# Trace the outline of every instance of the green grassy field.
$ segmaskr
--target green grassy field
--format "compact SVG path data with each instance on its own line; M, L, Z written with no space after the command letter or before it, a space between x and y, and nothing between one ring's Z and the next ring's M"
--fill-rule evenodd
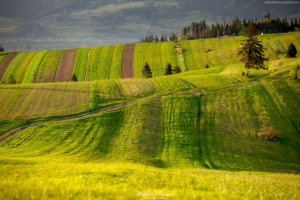
M143 77L142 73L143 67L147 61L147 63L148 63L152 72L152 76L154 77L163 76L168 63L169 63L169 61L173 68L177 65L179 65L177 56L175 52L174 43L175 42L165 42L161 43L146 43L136 44L134 54L134 59L133 63L134 71L133 69L134 74L134 78L141 78Z
M290 34L286 37L276 34L260 36L267 48L267 53L271 60L267 63L269 70L251 70L249 78L242 77L243 66L235 56L234 38L205 40L203 45L210 45L209 59L212 64L210 68L205 69L192 61L197 54L189 52L196 41L181 41L180 46L187 45L183 53L188 71L175 75L151 78L119 79L121 69L119 65L124 46L120 45L78 50L74 71L82 81L90 78L91 82L69 83L55 83L7 85L0 86L0 185L0 199L147 199L138 192L153 194L161 193L174 195L163 199L300 199L300 82L290 78L295 68L300 62L299 58L286 58L285 48L291 42L299 46L298 35ZM166 53L172 50L171 42L155 44L136 44L135 55L142 52L142 47L146 48L147 56L134 61L134 67L148 59L153 63L162 63L169 59L178 62L178 55ZM82 113L104 109L122 102L125 107L82 118L45 123L28 128L2 143L5 133L16 127ZM38 52L29 65L24 79L30 81L30 69L46 69L46 52ZM273 57L275 48L282 48L283 55ZM263 139L271 132L278 137L274 140ZM58 51L54 51L47 59L58 57ZM159 75L161 68L150 68ZM219 44L223 50L214 50ZM200 60L207 57L205 52Z
M240 65L244 65L239 63L239 59L236 55L242 41L243 37L232 37L228 38L220 38L206 39L187 41L179 41L179 45L183 50L186 68L190 71L199 69L203 69L207 64L211 67L223 67L227 66L230 67L237 64ZM263 44L266 49L266 57L269 57L271 61L285 58L287 54L288 45L292 42L298 48L300 48L300 42L299 44L300 35L293 33L283 33L281 34L268 34L263 36L259 35L258 39L263 42ZM281 50L282 54L277 57L274 52L277 49ZM205 52L210 48L211 52Z
M83 81L85 80L86 70L87 62L89 51L89 49L87 48L81 48L83 49L79 49L76 56L76 60L75 65L73 71L73 72L76 76L78 81Z
M83 112L86 110L89 104L89 83L82 83L79 85L75 83L54 83L52 84L28 84L22 85L0 86L0 120L25 119L54 116L73 114Z
M49 51L41 51L36 54L36 55L31 61L27 69L23 79L22 83L33 83L34 81L34 77L35 73L37 74L39 67L44 58L48 52Z
M88 57L88 61L85 79L85 81L101 80L106 79L113 79L120 78L121 76L121 71L122 57L123 49L125 45L114 45L110 46L106 46L102 47L90 48L90 56Z
M18 83L21 81L22 77L23 74L25 70L21 67L21 69L19 69L20 66L29 54L28 52L21 52L15 57L6 70L2 78L2 80L6 80L9 75L12 74ZM21 71L22 69L23 73L21 73Z
M43 83L52 82L54 78L56 70L60 60L61 55L63 51L64 50L52 50L47 53L40 64L39 68L38 66L37 77L37 82L39 83Z

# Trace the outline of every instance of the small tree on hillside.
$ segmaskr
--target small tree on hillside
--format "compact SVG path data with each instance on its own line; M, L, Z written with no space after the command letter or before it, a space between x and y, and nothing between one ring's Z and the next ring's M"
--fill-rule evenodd
M291 43L288 48L287 57L292 58L296 56L297 52L297 50L294 44L292 43Z
M145 78L152 78L152 73L150 68L148 64L149 63L145 63L145 65L144 65L142 73Z
M175 74L178 74L182 72L180 67L177 65L173 68L175 69L173 70Z
M242 35L248 39L243 40L244 42L243 46L239 50L237 54L237 56L241 56L243 57L239 60L244 63L245 63L245 67L247 68L247 76L249 76L250 68L260 69L259 68L267 69L264 65L264 61L268 61L268 58L265 58L264 49L261 41L258 41L257 37L256 36L258 33L254 25L250 24L246 29L246 31Z
M77 82L77 78L75 74L73 74L72 77L72 81Z
M3 52L4 50L3 46L2 48L0 43L0 45L0 52Z
M172 75L173 74L172 71L172 67L170 63L169 62L166 69L165 67L165 75Z
M8 74L10 75L8 76L5 83L8 84L16 84L16 80L14 78L12 74Z

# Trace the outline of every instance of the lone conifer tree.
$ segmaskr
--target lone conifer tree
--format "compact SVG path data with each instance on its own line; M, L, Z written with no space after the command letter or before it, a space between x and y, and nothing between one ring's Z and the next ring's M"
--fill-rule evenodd
M170 63L168 63L167 68L165 70L165 75L172 75L173 74L172 71L172 67Z
M171 71L174 71L175 74L177 74L181 73L181 70L179 66L177 65L173 68L175 69Z
M77 82L77 78L75 74L73 73L72 77L72 81Z
M257 37L255 36L258 34L256 29L254 25L250 24L246 29L246 31L242 35L248 39L243 40L244 42L243 46L239 50L237 54L237 56L242 55L242 58L239 60L244 63L245 63L245 67L247 68L247 77L249 74L250 68L260 69L259 68L267 69L268 68L264 66L264 61L268 61L269 59L270 58L265 58L264 49L261 41L258 41Z
M296 56L297 52L297 50L294 44L292 43L291 43L288 48L287 57L292 58Z
M148 64L149 63L145 63L144 68L143 66L143 71L142 72L144 77L147 78L152 78L152 73Z

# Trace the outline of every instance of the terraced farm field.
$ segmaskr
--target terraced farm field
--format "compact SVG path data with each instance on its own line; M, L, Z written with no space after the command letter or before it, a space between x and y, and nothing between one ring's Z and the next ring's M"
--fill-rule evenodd
M6 70L9 66L10 64L13 60L18 54L17 53L13 53L11 54L10 54L4 57L4 58L2 57L3 60L2 61L0 64L0 79L1 81L5 81L4 77L3 79L3 75L4 75Z
M86 72L85 81L101 80L106 79L120 79L121 77L122 52L125 45L114 45L112 46L106 46L102 47L90 48L87 67Z
M54 50L48 52L43 59L38 68L37 75L37 83L46 83L53 82L55 76L56 70L60 60L63 50Z
M86 73L86 69L88 60L89 50L88 48L81 48L83 49L79 49L77 52L75 64L73 71L73 72L77 78L78 81L84 81L85 79Z

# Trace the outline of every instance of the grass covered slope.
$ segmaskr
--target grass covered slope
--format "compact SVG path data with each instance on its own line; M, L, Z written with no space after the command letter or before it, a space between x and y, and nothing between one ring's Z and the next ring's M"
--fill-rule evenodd
M77 51L77 52L75 64L73 71L73 72L77 78L78 82L83 81L85 80L86 72L87 62L88 60L89 48L82 48Z
M134 53L133 70L134 74L134 78L141 78L143 77L142 73L143 67L147 61L147 63L148 63L152 72L152 76L154 77L163 76L168 63L172 63L170 64L174 67L173 68L177 65L178 65L178 59L176 53L175 54L174 42L163 42L161 43L140 43L136 44Z
M216 38L196 40L184 41L179 41L179 46L183 49L183 53L185 60L185 65L189 71L203 69L208 63L210 67L222 67L236 65L244 65L239 62L240 58L236 56L238 49L243 41L243 37L239 37L221 38ZM287 50L290 43L293 43L297 49L300 49L300 42L299 44L300 35L296 33L282 33L280 34L269 34L261 36L261 35L258 36L258 40L262 41L264 46L266 49L266 57L269 57L271 61L285 58L287 54ZM282 54L278 56L275 55L275 50L277 49L281 50ZM212 51L206 52L209 48ZM199 49L199 53L197 53L197 49Z
M54 78L58 64L60 60L63 50L52 50L47 53L41 63L38 69L37 76L37 82L40 83L45 83L52 82Z
M101 80L106 79L119 79L121 76L121 71L122 57L123 49L125 45L111 45L113 46L109 46L90 48L87 67L85 79L85 81Z
M68 115L82 112L86 111L89 104L89 83L82 83L78 84L74 83L54 83L50 84L34 84L2 86L0 86L0 120L25 119L44 117L53 116Z
M299 155L300 141L300 111L298 106L300 97L299 83L282 80L256 85L252 85L194 96L170 97L157 100L152 100L134 104L124 109L91 117L63 122L56 122L34 127L20 133L0 146L0 157L5 158L8 152L10 157L21 158L50 157L73 156L84 159L93 160L108 160L116 162L129 161L157 167L196 168L219 169L233 171L251 171L299 173L300 165ZM272 142L263 140L260 135L264 126L269 128L273 128L278 135L278 141Z

